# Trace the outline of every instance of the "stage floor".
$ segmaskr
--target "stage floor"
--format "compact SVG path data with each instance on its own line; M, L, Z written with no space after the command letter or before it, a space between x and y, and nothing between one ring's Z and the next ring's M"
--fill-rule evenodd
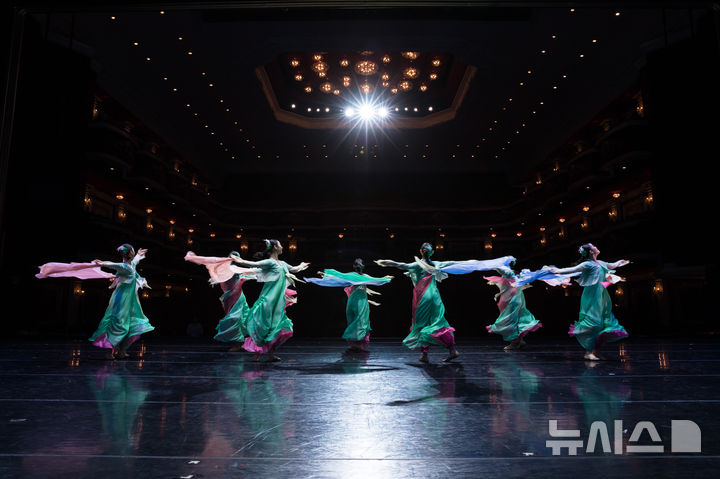
M665 340L634 338L607 348L608 360L592 364L583 360L581 348L570 338L530 338L527 349L504 353L499 336L459 342L460 360L451 364L440 363L446 352L440 347L431 350L431 365L418 363L419 353L404 349L398 340L375 340L368 354L343 354L346 345L340 340L290 340L279 352L281 363L253 363L248 353L229 353L226 345L206 341L182 342L150 337L132 347L130 360L108 361L104 352L83 341L6 341L1 343L0 472L1 478L221 478L225 477L312 478L361 478L598 477L716 477L720 461L720 345L710 340ZM547 441L581 441L574 457L563 447L556 456ZM681 447L692 447L696 438L691 424L671 421L693 421L702 432L701 452L676 452ZM575 437L551 437L550 420L561 430L576 430ZM592 438L597 438L593 452L587 452ZM637 450L636 446L655 446L655 450Z

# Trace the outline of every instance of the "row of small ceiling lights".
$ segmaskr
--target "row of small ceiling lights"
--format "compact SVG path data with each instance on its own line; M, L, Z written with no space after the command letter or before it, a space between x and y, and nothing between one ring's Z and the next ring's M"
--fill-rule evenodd
M228 153L229 149L222 140L218 138L218 146ZM216 136L214 131L210 129L208 124L203 121L203 128L207 129L210 136ZM255 145L252 145L249 138L244 139L251 150L255 150ZM193 227L187 227L188 234L193 234L195 230ZM140 42L136 41L132 42L132 47L140 47ZM180 92L176 86L170 89L174 94ZM178 34L177 41L181 42L186 39L181 35ZM118 21L117 16L110 16L110 21L114 22ZM193 56L193 51L190 49L185 51L188 56ZM201 121L197 112L192 112L193 117ZM144 60L148 62L152 61L151 56L145 56ZM220 96L217 103L224 104L226 103ZM225 112L231 112L230 106L226 104ZM149 216L152 212L152 208L147 208L146 212ZM208 86L211 88L215 86L213 82L209 81ZM214 239L216 233L210 232L209 236ZM171 219L169 221L170 225L175 225L175 220ZM237 127L239 121L234 121L232 126ZM185 107L189 109L192 106L188 103L185 103ZM240 239L243 234L237 234L235 239ZM201 76L207 77L207 72L201 72ZM192 240L190 236L188 238L188 244L192 244ZM235 159L237 154L231 154L231 159ZM165 11L160 10L160 15L165 15ZM168 77L163 77L163 81L169 81ZM243 132L243 128L238 128L238 132ZM171 206L175 206L175 202L171 202ZM196 218L196 212L191 215ZM207 225L212 229L212 224ZM172 234L172 239L176 236ZM260 154L257 158L261 158Z
M481 142L487 142L489 137L496 132L501 121L495 118L488 127L487 132L481 139ZM546 104L543 99L539 99L529 108L530 119L536 118L537 111ZM500 159L503 151L505 151L512 142L511 138L506 138L503 144L494 156L494 159ZM528 79L533 75L534 69L530 67L527 71L528 77L522 79L517 83L521 88L528 84ZM506 111L512 106L513 98L509 96L507 102L500 107L499 115ZM562 74L562 78L552 84L551 92L558 92L559 88L559 83L567 79L567 74ZM520 124L514 131L515 135L519 135L523 129L527 127L529 120L523 120ZM584 51L578 51L575 58L580 61L586 58ZM550 54L548 49L541 49L539 54L543 56ZM590 40L591 45L597 45L598 41L595 37ZM620 11L613 12L613 17L620 17ZM557 40L558 36L552 33L551 40ZM575 8L569 9L571 15L577 12Z
M218 147L224 152L230 154L230 159L235 160L239 155L236 153L230 153L230 147L221 138L217 137L215 130L210 127L209 123L201 119L198 111L193 111L192 116L201 123L203 129L208 132L209 136L215 137ZM256 147L249 137L244 137L240 135L253 155L256 155L259 160L264 155L255 151ZM231 106L219 95L216 99L217 103L223 105L226 113L231 113ZM231 130L242 134L244 130L239 124L238 120L230 120L232 123ZM210 80L206 71L201 71L200 74L208 83L208 88L215 88L216 84ZM197 57L191 48L185 48L185 55ZM183 42L187 44L187 38L182 35L176 37L178 42ZM178 87L171 87L170 91L174 94L180 93ZM192 105L186 102L184 105L188 111L192 111ZM136 41L132 42L132 47L141 47L140 42ZM114 22L118 21L117 16L110 16L110 21ZM149 55L144 57L146 62L153 61ZM163 76L163 82L169 81L168 76ZM165 10L160 10L159 15L165 15ZM275 158L279 158L278 154Z
M307 107L307 112L313 112L319 113L324 111L326 113L341 113L345 110L342 108L330 107L324 106L326 107ZM409 107L394 107L394 112L399 112L402 110L406 112L412 111L415 112L419 112L423 108L413 107ZM426 108L429 113L434 111L433 105ZM290 104L291 109L296 109L297 105L294 103Z
M211 129L209 124L201 119L198 112L192 112L193 117L201 122L203 128L207 131L210 136L216 136L215 131ZM217 143L220 148L226 152L229 152L229 148L222 139L217 138ZM215 83L207 78L207 72L203 71L199 74L207 79L209 89L216 87ZM224 104L226 113L231 111L230 106L224 101L222 97L217 97L218 103ZM251 150L255 150L256 146L251 142L250 138L244 138L247 145ZM233 122L233 128L238 128L238 132L242 133L244 129L238 126L239 122L230 120ZM187 43L187 39L182 35L177 35L177 41ZM186 49L184 53L188 56L194 56L193 49ZM178 87L171 87L170 90L174 94L179 92ZM131 43L133 47L141 47L140 42L136 41ZM114 22L118 21L118 16L110 16L110 21ZM253 152L259 160L264 156L258 152ZM149 55L144 57L146 62L153 61ZM237 154L230 153L232 161L237 158ZM190 103L185 103L185 107L190 110L192 106ZM412 107L412 112L419 112L418 107ZM427 110L431 113L434 109L430 105ZM159 15L165 15L165 10L160 10ZM410 111L410 107L404 107L403 111ZM162 81L169 81L169 78L164 76ZM327 106L322 109L328 113L329 109ZM428 154L422 154L422 158L427 158ZM400 107L396 107L394 111L400 111ZM280 155L276 153L275 158L279 159ZM403 154L403 158L407 158L407 154ZM318 113L319 108L314 109ZM455 153L451 157L456 158ZM297 107L293 104L291 108ZM310 158L307 154L305 158ZM326 153L323 157L327 158ZM472 158L476 157L473 153Z
M537 114L537 110L544 105L544 100L540 100L530 108L531 119ZM494 120L488 129L489 132L488 136L497 130L498 120ZM508 98L508 103L501 106L501 112L506 111L512 104L512 98ZM515 135L520 134L521 129L527 126L527 122L522 122L519 128L515 130ZM586 56L584 52L580 51L575 58L582 61ZM501 151L506 151L506 145L511 145L511 140L506 138L505 143L501 148ZM610 194L616 201L620 196L620 192L615 191ZM584 205L581 210L586 213L590 210L589 205ZM589 42L593 45L598 45L598 39L592 38ZM559 217L557 221L561 224L566 222L566 217ZM621 16L621 11L616 11L612 14L615 18ZM542 56L548 54L547 49L543 49L539 51ZM527 80L520 81L518 86L522 87L526 85ZM553 93L558 91L557 83L552 85ZM543 234L546 230L545 226L540 226L539 231ZM497 234L491 230L490 238L495 238ZM499 159L502 153L498 152L494 156L495 159ZM522 232L519 231L515 234L518 238L523 236ZM576 8L570 8L570 14L575 14ZM528 69L527 74L532 75L534 70ZM551 40L557 40L557 35L553 34ZM487 136L481 139L482 143L487 141ZM552 169L555 171L559 170L558 164ZM563 74L561 79L567 79L567 75ZM521 222L520 226L524 227L526 222ZM590 190L590 186L586 186L586 190ZM542 217L542 212L537 214ZM563 202L558 203L562 206ZM582 226L585 228L586 224Z

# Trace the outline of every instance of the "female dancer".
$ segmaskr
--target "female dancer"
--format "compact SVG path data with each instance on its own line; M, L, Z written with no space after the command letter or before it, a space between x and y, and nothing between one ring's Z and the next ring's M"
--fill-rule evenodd
M406 275L410 277L414 285L412 307L412 324L410 333L402 343L411 349L421 348L422 354L419 360L424 363L429 363L428 354L431 345L441 345L447 348L449 353L443 362L451 361L459 356L455 343L453 334L454 330L444 317L445 309L436 284L447 277L448 273L455 274L463 274L475 271L492 269L508 263L512 257L507 257L483 261L470 260L466 261L454 261L434 262L430 259L434 252L432 246L428 243L423 243L420 249L421 259L416 257L414 263L401 263L390 260L375 260L377 264L384 267L393 267L404 270Z
M127 348L142 334L153 330L154 328L142 311L137 292L138 288L149 287L145 279L138 275L136 268L139 261L144 259L147 249L139 249L137 255L132 245L124 244L116 249L121 254L122 262L118 263L98 260L88 263L48 263L41 266L36 278L59 277L76 277L82 279L115 278L110 288L114 289L105 313L96 331L89 340L96 346L111 349L114 360L127 358ZM115 275L101 271L100 266L115 270Z
M581 273L575 278L579 285L584 287L581 299L581 304L579 318L570 328L569 335L574 336L586 351L584 358L590 360L601 360L596 351L605 343L619 340L628 337L628 333L618 322L611 310L612 304L610 296L606 289L607 284L614 281L610 277L614 269L626 265L630 261L622 260L612 263L606 263L597 259L600 252L592 243L586 243L579 248L580 255L585 261L574 267L564 268L548 267L550 271L558 274Z
M230 257L211 257L197 256L191 251L185 255L185 260L205 266L210 273L210 284L219 284L223 292L220 299L225 315L219 322L216 328L217 333L214 338L219 341L237 343L229 350L234 352L241 349L247 335L245 325L249 309L242 287L245 281L249 279L256 279L255 274L256 270L234 266ZM237 254L235 251L230 254Z
M114 289L107 309L96 331L90 338L94 345L112 349L113 358L123 359L127 357L127 348L143 334L154 329L143 312L139 300L137 290L143 287L148 287L146 280L138 275L136 268L140 260L144 259L147 249L139 249L137 255L132 245L124 244L116 249L121 255L123 262L119 263L97 260L92 261L95 265L115 270L116 276L114 281L110 288Z
M369 305L380 305L368 299L368 295L377 295L381 294L368 288L367 285L383 285L391 281L392 276L386 276L382 278L375 278L363 273L364 265L361 258L356 258L353 264L354 273L342 273L332 269L326 269L319 273L323 278L303 278L307 281L322 286L342 286L348 297L346 309L347 327L342 337L349 343L349 351L362 351L367 350L369 343L369 335L371 330L369 318Z
M290 266L285 262L278 259L283 250L282 246L278 240L265 240L265 247L263 251L255 254L257 258L265 258L259 261L248 261L241 258L239 254L231 253L233 261L243 267L256 268L257 281L265 283L258 298L248 312L246 323L247 336L243 345L244 350L255 353L254 360L259 360L261 354L267 353L270 361L277 361L281 359L275 355L275 350L293 334L293 324L286 314L285 309L287 304L286 293L287 283L297 279L292 274L306 269L310 263L303 263L297 266Z
M137 292L141 288L150 288L144 278L137 273L137 265L145 256L147 249L140 248L136 255L134 247L126 243L116 249L122 257L122 263L95 260L91 263L47 263L41 266L36 278L46 278L73 277L82 279L103 278L115 278L109 289L115 289L110 297L110 302L97 329L90 339L95 346L111 349L113 359L126 359L127 349L142 334L155 329L143 312ZM115 274L106 273L99 268L101 267L115 270Z
M517 276L512 268L516 265L514 260L506 267L496 268L501 276L485 277L489 284L495 284L500 290L495 296L500 314L493 325L485 326L488 332L502 335L503 340L510 343L504 347L505 351L521 348L525 346L524 335L537 330L543 326L529 311L526 306L523 290L530 286L516 286Z

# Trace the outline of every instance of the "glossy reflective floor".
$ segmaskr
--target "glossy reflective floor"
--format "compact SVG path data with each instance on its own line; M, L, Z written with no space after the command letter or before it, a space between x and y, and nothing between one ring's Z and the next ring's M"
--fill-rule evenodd
M395 340L376 340L367 354L344 354L345 345L340 340L291 340L281 349L282 363L253 363L246 353L229 353L225 345L207 342L182 343L153 338L133 346L129 361L107 361L104 353L83 341L51 342L4 342L0 351L0 477L45 478L212 478L233 477L306 478L549 477L717 477L720 464L720 345L706 339L688 340L635 339L608 347L606 361L592 364L583 360L580 348L570 338L532 338L527 350L503 353L499 337L458 343L462 355L455 364L440 364L444 350L431 350L431 365L420 365L417 353L405 349ZM671 420L692 420L702 430L702 453L672 452L682 444ZM546 440L582 441L574 457L564 447L555 455ZM557 420L559 430L580 430L575 438L551 438L549 420ZM661 446L663 452L630 452L637 445ZM589 452L591 424L596 423L594 452ZM654 429L643 428L641 421L649 421Z

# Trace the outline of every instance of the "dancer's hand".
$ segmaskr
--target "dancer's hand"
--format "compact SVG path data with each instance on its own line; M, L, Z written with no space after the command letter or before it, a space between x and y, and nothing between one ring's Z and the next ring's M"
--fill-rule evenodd
M616 267L621 267L631 263L630 262L629 260L621 259L615 263Z
M100 265L102 264L102 260L96 259L95 259L91 262L96 265Z
M394 279L394 276L392 275L387 275L382 278L384 279Z
M243 260L239 254L235 252L231 252L233 253L230 253L230 257L234 260L239 261L243 261Z
M137 252L138 255L143 256L148 252L148 249L144 248L139 248Z
M374 260L374 264L375 263L379 266L383 267L387 267L386 260Z
M325 273L321 271L318 271L317 274L321 276L319 277L324 277L325 275Z
M298 264L297 270L298 272L306 269L309 267L310 263L306 262L301 262L299 266Z

